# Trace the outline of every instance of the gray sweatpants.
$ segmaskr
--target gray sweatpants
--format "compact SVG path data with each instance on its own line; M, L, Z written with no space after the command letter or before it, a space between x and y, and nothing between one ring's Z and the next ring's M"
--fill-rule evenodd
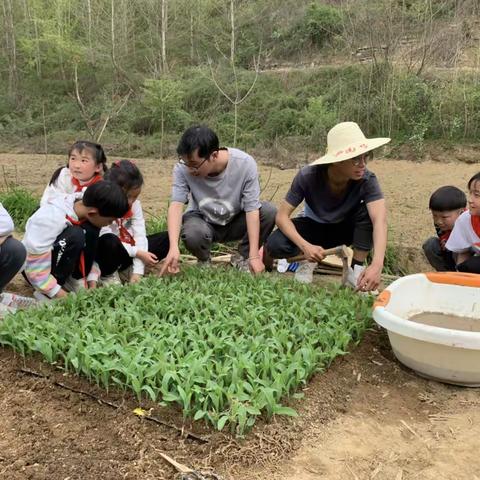
M23 244L18 240L12 237L8 237L0 246L0 292L2 292L4 288L22 268L26 258L26 250Z
M249 242L248 238L245 212L238 213L225 227L207 222L199 210L187 211L183 216L183 221L181 237L187 249L200 261L208 261L210 258L210 252L212 244L218 242L240 241L238 247L239 254L248 259L249 253ZM262 245L275 226L276 207L268 202L261 202L261 207L259 211L260 217L260 225L259 244Z

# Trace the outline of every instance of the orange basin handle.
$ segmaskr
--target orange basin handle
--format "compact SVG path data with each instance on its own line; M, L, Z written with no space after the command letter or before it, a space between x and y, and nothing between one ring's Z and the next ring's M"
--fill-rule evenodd
M473 287L480 287L480 274L469 273L463 272L430 272L425 274L428 280L434 283L448 284L453 285Z
M377 308L378 307L386 307L389 301L391 296L391 292L388 290L383 290L377 297L373 305L373 309Z

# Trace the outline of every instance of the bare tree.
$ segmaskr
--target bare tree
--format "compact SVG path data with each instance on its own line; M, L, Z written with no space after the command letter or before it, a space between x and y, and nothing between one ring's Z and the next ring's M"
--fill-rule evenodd
M9 94L15 97L17 92L18 75L17 70L17 53L12 5L11 0L3 0L2 7L3 7L4 29L6 50L8 54L9 88Z
M253 58L253 63L255 74L255 76L251 84L245 93L241 91L237 73L235 49L235 0L230 0L230 25L231 29L230 42L230 56L229 61L234 80L233 83L233 93L229 93L226 86L221 85L214 72L212 59L208 56L208 65L209 63L211 77L216 87L220 92L234 107L234 131L233 146L236 146L238 126L238 111L239 105L245 101L252 92L258 78L260 65L260 50L258 56Z
M91 138L95 139L96 142L99 142L109 122L113 118L115 118L126 105L133 91L131 89L123 96L112 92L110 101L102 110L100 118L95 119L88 111L81 97L78 79L78 67L75 63L74 68L74 81L75 93L74 98L77 104L81 116L84 122L86 128Z
M162 63L162 70L164 73L168 71L167 57L166 48L166 39L168 23L168 4L167 0L161 0L161 47L162 57L161 55Z

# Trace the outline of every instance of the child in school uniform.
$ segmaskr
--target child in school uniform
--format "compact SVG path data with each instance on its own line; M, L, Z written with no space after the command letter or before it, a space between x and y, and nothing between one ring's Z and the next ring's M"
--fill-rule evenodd
M460 215L456 221L450 236L447 241L446 248L455 254L456 268L459 271L480 274L480 171L470 179L468 183L468 209Z
M102 229L99 240L97 255L97 260L101 273L100 281L103 285L120 283L120 275L131 283L137 282L144 274L145 266L153 266L167 255L169 249L168 232L160 232L147 236L141 203L138 199L144 183L143 177L138 167L132 162L128 160L121 160L113 163L105 175L105 179L119 185L126 194L130 208L124 216L115 220L112 224Z
M106 163L107 159L102 146L96 143L85 141L77 141L71 147L68 154L68 162L67 166L58 168L53 174L48 186L45 189L41 199L40 206L44 206L51 200L57 196L61 196L67 194L76 194L79 199L87 187L103 179L103 174L107 169Z
M14 224L12 218L0 202L0 319L7 313L14 312L19 308L25 308L33 305L37 302L33 299L10 293L2 292L6 286L21 269L25 261L26 256L26 252L25 248L21 242L13 237Z
M23 242L27 251L27 258L24 272L27 279L35 290L34 296L40 300L65 297L69 291L75 292L82 288L95 288L98 275L94 274L98 268L94 262L100 228L109 224L116 218L121 217L128 211L128 201L124 192L118 185L111 182L101 181L89 186L84 193L82 199L77 199L74 194L58 196L35 212L27 222Z
M426 257L429 262L436 271L456 271L456 266L452 252L446 249L446 243L449 238L457 218L465 211L467 200L464 192L455 186L442 186L433 192L429 201L429 208L431 212L436 231L436 235L426 240L422 247Z

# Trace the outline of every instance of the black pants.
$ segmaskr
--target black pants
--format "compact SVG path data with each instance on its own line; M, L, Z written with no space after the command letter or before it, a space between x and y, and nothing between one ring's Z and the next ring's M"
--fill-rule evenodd
M228 224L223 226L210 223L206 220L200 211L196 210L186 212L183 216L183 223L181 233L181 237L187 249L201 261L207 261L210 257L210 252L212 244L218 242L239 241L238 250L242 257L248 258L249 254L249 242L245 212L238 213ZM275 224L276 207L272 204L268 202L261 202L261 207L259 210L260 229L259 234L259 245L261 246L273 229Z
M349 217L339 223L335 223L327 224L319 223L307 217L299 217L292 219L298 233L309 243L320 246L325 249L335 247L342 244L350 245L359 250L370 251L373 245L373 226L365 204L362 203L358 209ZM300 249L289 239L284 234L280 229L278 229L270 235L266 243L266 248L269 254L273 258L288 258L300 254Z
M54 243L52 251L52 260L51 273L56 278L59 285L63 285L69 276L78 279L88 275L95 259L99 233L99 228L87 222L77 226L69 226L63 230ZM85 270L83 273L80 262L83 251L84 266Z
M16 239L10 236L3 243L0 247L0 292L2 292L4 288L20 270L25 262L26 254L26 250L23 244Z
M441 248L439 237L435 236L430 238L426 240L422 246L425 255L430 264L435 270L440 271L455 271L456 269L455 263L452 252Z
M471 273L480 274L480 256L476 255L478 256L473 256L461 263L457 265L457 270L460 272L466 272Z
M97 256L97 262L100 268L102 276L107 276L112 274L118 270L123 270L132 265L133 259L128 253L119 238L113 234L109 233L100 236L98 245ZM169 241L167 232L161 232L147 236L148 244L148 251L156 255L159 260L165 258L169 250Z

